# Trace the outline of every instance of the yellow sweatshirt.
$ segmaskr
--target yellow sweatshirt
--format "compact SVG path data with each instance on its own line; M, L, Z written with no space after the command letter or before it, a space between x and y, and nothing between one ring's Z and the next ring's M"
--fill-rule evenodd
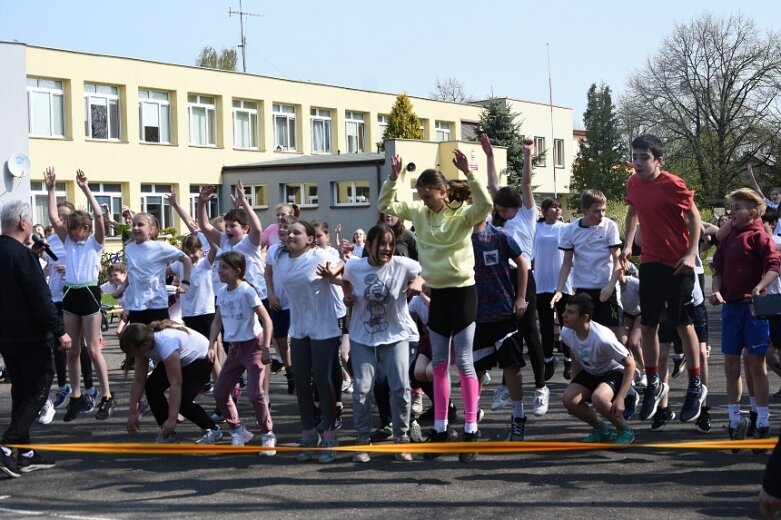
M386 180L381 188L378 201L379 212L391 214L414 223L423 278L431 288L467 287L474 284L474 256L471 236L474 225L485 219L492 206L487 189L470 174L466 177L472 193L472 204L450 203L456 209L446 206L438 212L431 211L421 201L405 202L394 202L397 191L397 182Z

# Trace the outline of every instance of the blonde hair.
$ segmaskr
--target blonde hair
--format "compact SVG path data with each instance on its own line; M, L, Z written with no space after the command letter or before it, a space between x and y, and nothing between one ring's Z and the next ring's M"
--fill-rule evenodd
M740 188L728 194L726 198L730 203L739 202L745 203L749 209L753 209L756 210L757 214L755 218L761 218L764 214L767 208L764 198L754 190L749 188Z
M160 230L159 224L157 218L153 214L146 212L140 212L135 214L133 220L141 218L146 220L150 228L150 240L157 240Z
M606 196L600 190L592 189L588 189L583 191L581 195L581 205L582 209L586 210L590 208L595 204L606 204L607 202Z

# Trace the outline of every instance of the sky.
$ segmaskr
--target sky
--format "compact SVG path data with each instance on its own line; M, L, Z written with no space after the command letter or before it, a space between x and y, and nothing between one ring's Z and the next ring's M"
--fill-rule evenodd
M781 3L776 0L657 0L653 2L487 0L388 0L377 2L366 0L277 0L242 0L243 11L260 15L245 18L247 73L422 97L431 96L436 79L456 78L463 83L466 93L480 100L493 95L549 103L549 69L553 104L572 108L575 127L581 129L587 91L592 83L609 85L617 102L630 72L641 71L646 59L654 55L674 28L706 12L724 17L739 12L755 20L760 31L781 30ZM221 49L240 44L239 17L228 15L229 10L239 11L239 0L136 0L129 2L114 0L0 0L0 41L17 41L32 45L190 65L206 44Z

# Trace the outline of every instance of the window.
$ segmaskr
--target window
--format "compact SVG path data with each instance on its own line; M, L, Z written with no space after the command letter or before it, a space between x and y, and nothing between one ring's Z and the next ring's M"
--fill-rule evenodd
M477 141L479 137L480 124L478 123L462 121L461 124L461 141Z
M411 200L416 201L417 201L421 200L416 186L417 182L417 178L413 179L410 179L411 199Z
M331 154L331 114L330 110L315 108L311 108L312 153Z
M379 140L383 140L382 139L389 124L389 116L384 114L378 114L377 119L378 119L379 133Z
M120 223L124 224L124 220L121 215L121 210L123 202L121 184L117 183L90 183L91 190L95 196L97 201L100 205L108 205L111 219ZM110 228L109 236L116 236L116 230Z
M139 129L141 141L147 143L171 143L170 106L169 93L161 91L155 91L144 89L139 89Z
M190 130L190 145L199 146L216 146L216 110L215 97L211 96L195 95L188 95L188 106Z
M450 123L439 121L435 121L435 141L442 142L451 140L451 130Z
M346 125L347 153L363 153L365 150L365 136L364 115L358 112L346 111L345 116Z
M357 205L359 206L370 205L370 190L368 181L342 181L332 183L333 189L333 202L335 206L352 206Z
M41 136L64 137L64 94L63 81L38 78L27 78L28 112L28 131L30 136Z
M42 224L45 228L50 222L48 208L48 193L43 181L31 181L31 204L33 224ZM58 203L67 199L66 186L66 182L55 182L55 195Z
M295 106L278 104L272 104L275 136L274 147L276 151L296 151L296 111Z
M545 138L536 136L534 138L534 151L537 158L533 162L533 166L538 167L546 167L546 155Z
M165 195L171 192L171 185L153 184L141 184L141 206L142 210L155 216L158 220L161 232L165 228L173 225L173 210Z
M191 184L189 192L190 194L190 215L197 216L197 204L200 192L203 186L204 185L195 185ZM209 201L206 205L207 214L210 219L219 215L219 185L218 188L218 192Z
M316 207L318 204L318 185L314 183L300 183L295 184L281 184L282 192L282 202L295 203L302 207Z
M239 100L233 100L233 117L234 139L234 147L242 149L258 149L258 103L253 101Z
M119 118L119 89L115 86L92 84L85 84L85 120L85 136L92 139L109 140L119 140L120 123Z
M564 141L560 139L554 139L554 166L557 168L565 168L564 157Z
M258 185L244 185L244 191L245 197L251 207L255 208L264 209L268 209L267 196L267 186L263 183ZM231 191L235 191L236 185L231 185Z

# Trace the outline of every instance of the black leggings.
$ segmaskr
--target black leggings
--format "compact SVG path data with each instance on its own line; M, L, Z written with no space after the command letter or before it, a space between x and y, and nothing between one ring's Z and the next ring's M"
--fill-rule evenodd
M554 293L538 293L536 299L537 309L539 320L540 332L544 357L549 358L553 357L554 349L554 330L555 326L554 319L554 309L551 308L551 303ZM566 294L562 294L562 298L555 304L555 310L558 314L558 325L563 327L563 314L570 295ZM569 347L562 343L563 350L565 357L569 357Z
M532 271L529 270L525 297L528 304L526 312L523 317L518 320L519 331L527 347L528 353L534 376L536 389L545 387L544 373L544 359L542 343L538 321L538 313L536 289L536 283ZM514 280L517 280L517 274L514 269L511 274Z
M212 364L206 358L195 361L186 366L181 368L182 376L182 392L179 413L202 429L213 429L215 425L209 416L201 406L193 401L198 393L209 380L212 369ZM166 371L164 362L159 362L148 378L145 386L145 390L148 403L158 424L162 425L169 417L169 405L164 392L171 386Z

